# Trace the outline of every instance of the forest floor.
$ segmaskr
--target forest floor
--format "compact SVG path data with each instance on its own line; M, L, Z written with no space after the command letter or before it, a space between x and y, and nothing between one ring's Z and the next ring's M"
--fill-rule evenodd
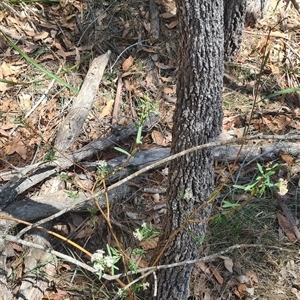
M34 3L17 1L1 1L0 6L0 183L3 188L19 170L31 165L37 165L54 160L57 153L54 145L60 122L67 114L94 58L111 50L110 58L96 96L79 136L69 150L75 151L98 139L103 139L113 132L141 120L151 112L159 111L160 121L143 135L142 143L138 147L138 151L170 147L172 136L172 118L176 100L177 44L178 38L175 5L173 0L162 0L158 6L160 25L153 29L147 1L128 0L124 1L74 1L38 1ZM270 160L263 156L248 160L247 156L235 162L223 160L215 161L216 187L222 187L213 205L213 217L209 223L207 236L199 241L199 250L202 257L218 253L207 262L201 261L195 265L191 285L191 299L200 300L235 299L252 299L269 300L300 299L300 275L299 238L290 218L286 215L288 211L297 225L300 214L297 208L300 201L300 150L295 155L282 149ZM223 100L224 117L222 139L241 138L246 130L248 135L286 135L300 133L300 18L293 6L271 0L271 6L265 17L252 28L245 28L241 50L233 61L225 65ZM57 232L93 253L97 250L120 246L136 268L147 267L151 253L157 243L157 236L139 242L134 236L145 222L152 233L162 230L166 209L167 165L145 173L129 183L137 189L134 194L112 204L109 210L111 220L108 226L100 212L94 207L85 212L69 212L51 221L51 230ZM54 276L44 271L49 283L40 299L113 299L118 288L118 282L110 282L64 260L58 259ZM93 193L102 188L91 174L99 171L77 166L63 171L58 178L75 202L78 191L84 190ZM7 261L8 285L16 296L27 271L24 261L29 248L12 241ZM87 162L112 159L136 151L136 136L131 136L115 145L118 149L111 147L90 157ZM16 197L19 201L27 197L58 193L53 187L53 178L41 181ZM88 257L75 247L53 238L50 245L55 249L88 263ZM288 189L285 198L276 197L271 188L283 178L281 189ZM271 141L251 141L247 146L262 147ZM133 249L140 249L145 255L133 255ZM287 210L283 212L279 203L282 199ZM21 231L24 226L18 225L13 232ZM155 30L159 30L160 38L155 38ZM36 273L43 274L37 265ZM56 76L65 82L58 83ZM13 47L8 38L18 46Z

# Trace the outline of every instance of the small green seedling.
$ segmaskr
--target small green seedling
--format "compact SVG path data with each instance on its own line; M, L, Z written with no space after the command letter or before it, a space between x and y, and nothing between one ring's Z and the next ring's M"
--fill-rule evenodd
M68 197L74 200L79 199L79 193L77 190L76 192L72 191L65 190L64 192L66 193Z
M241 205L239 204L224 200L222 202L222 208L226 208L224 209L228 208L230 209L239 207Z
M247 191L252 193L253 192L258 194L261 196L265 196L267 189L271 190L272 188L277 186L277 184L274 184L271 180L271 176L274 175L277 170L281 165L277 164L274 165L270 167L265 168L265 171L263 168L259 163L257 163L257 167L259 171L260 175L259 176L255 178L254 182L246 186L236 185L233 186L236 188L241 189L247 192Z
M44 158L44 162L46 163L50 163L56 160L57 158L56 153L54 149L52 149L47 153L46 154Z
M147 239L153 238L157 236L158 236L159 232L155 230L155 229L151 223L150 222L149 226L144 222L141 226L141 228L140 229L136 229L133 233L134 237L138 240L141 241Z

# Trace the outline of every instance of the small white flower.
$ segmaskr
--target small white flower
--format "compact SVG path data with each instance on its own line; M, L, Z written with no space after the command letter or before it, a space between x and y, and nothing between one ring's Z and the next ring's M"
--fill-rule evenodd
M91 262L97 261L101 261L99 260L103 259L103 254L106 253L102 250L97 250L96 252L92 254L91 258Z
M143 282L142 285L142 287L144 291L150 286L149 282Z
M115 262L114 258L110 256L106 256L105 258L104 256L104 264L107 265L105 266L109 268L113 266Z
M141 226L143 228L147 228L147 226L146 222L143 222Z
M104 269L103 264L100 262L95 262L93 265L94 269L97 271L103 271Z
M98 167L102 168L107 166L107 161L103 160L99 160L101 161L98 161Z
M118 293L117 291L118 296L123 298L126 294L126 291L124 289L120 288L118 288Z
M136 229L133 233L133 235L137 240L142 241L143 240L143 236L139 230L140 229Z
M279 192L278 190L279 195L284 196L286 193L287 195L288 190L287 186L288 184L287 180L285 180L281 178L280 178L277 187L278 185L278 188Z

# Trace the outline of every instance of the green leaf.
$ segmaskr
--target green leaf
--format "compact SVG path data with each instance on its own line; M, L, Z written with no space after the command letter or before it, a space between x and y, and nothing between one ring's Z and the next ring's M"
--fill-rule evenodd
M128 156L129 158L131 155L131 154L125 150L121 148L117 147L114 147L115 150L124 154Z
M235 208L240 206L240 204L234 203L233 203L229 201L224 200L222 203L222 208Z
M139 125L137 134L136 139L136 144L142 144L142 126L140 126Z
M264 174L262 167L258 162L257 164L257 168L258 168L260 173L263 174Z

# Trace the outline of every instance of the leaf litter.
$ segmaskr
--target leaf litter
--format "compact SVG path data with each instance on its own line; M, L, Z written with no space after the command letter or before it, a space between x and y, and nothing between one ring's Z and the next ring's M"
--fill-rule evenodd
M176 34L177 22L174 1L161 1L162 39L157 45L150 45L140 40L147 40L150 31L148 6L134 0L115 4L73 1L52 5L37 4L15 5L11 9L0 10L1 30L12 39L19 42L18 47L38 63L75 87L79 87L88 69L90 54L96 55L112 49L113 71L121 74L122 83L117 125L127 125L134 121L138 107L136 99L145 96L158 103L161 116L160 124L143 140L142 148L147 149L159 146L169 147L171 141L172 117L175 105L171 97L176 97ZM223 131L230 137L240 137L247 126L252 134L261 133L284 134L299 130L300 122L299 103L299 91L268 98L270 94L283 89L299 87L299 58L297 52L299 45L295 28L300 25L296 13L288 8L289 19L284 28L275 25L268 40L266 29L278 22L278 10L271 11L253 30L246 27L241 51L236 59L237 65L226 67L226 71L238 86L236 90L229 85L224 86L224 112ZM49 78L22 59L6 42L0 34L0 47L2 51L1 79L0 124L1 169L4 171L42 161L54 140L59 121L66 113L75 95L55 82L44 100L17 130L11 133L23 117L43 95L50 83ZM297 258L276 251L245 249L207 264L199 263L192 280L191 291L196 299L218 299L222 293L224 299L246 299L260 295L261 299L299 299L299 271ZM289 229L289 225L276 210L276 204L271 199L256 199L251 212L243 211L237 216L233 215L232 220L226 219L222 238L214 237L215 228L220 228L213 221L210 225L207 240L203 246L212 252L228 247L234 242L240 243L249 242L284 245L294 241ZM111 129L110 118L112 114L117 77L108 72L100 85L98 97L75 147L80 148L87 142L106 135ZM122 234L135 228L143 217L153 221L158 228L162 227L165 210L156 210L157 203L150 197L146 195L122 205L116 204L113 208L113 215L119 223L117 233ZM57 221L64 225L62 229L66 235L74 234L74 240L84 243L90 241L90 250L105 248L105 243L111 242L111 237L103 221L98 216L77 232L79 225L76 220L91 216L71 214L67 219ZM249 119L257 73L265 47L269 53L269 58L263 74L259 101L253 119ZM288 165L286 169L291 187L299 177L299 157L292 157L288 154L281 154L280 160ZM67 264L55 285L61 288L50 295L50 299L62 299L67 292L65 277L71 276L73 269ZM142 178L140 184L155 187L166 183L166 176L158 172ZM98 282L93 278L79 278L74 281L79 286ZM146 250L152 250L157 244L156 238L139 245ZM228 174L228 165L216 161L216 172ZM299 202L298 191L292 188L290 195L296 201L289 203L292 210ZM133 246L134 242L128 238L123 241L124 248ZM133 142L127 141L121 146L129 151ZM101 154L103 158L118 156L115 152ZM147 266L147 259L142 258L137 265ZM233 198L243 200L243 194L235 194ZM251 165L245 175L254 174ZM158 194L161 202L165 203L164 194ZM214 210L222 209L216 204ZM68 182L70 188L74 182ZM235 224L236 232L231 227ZM280 227L282 232L276 234Z

